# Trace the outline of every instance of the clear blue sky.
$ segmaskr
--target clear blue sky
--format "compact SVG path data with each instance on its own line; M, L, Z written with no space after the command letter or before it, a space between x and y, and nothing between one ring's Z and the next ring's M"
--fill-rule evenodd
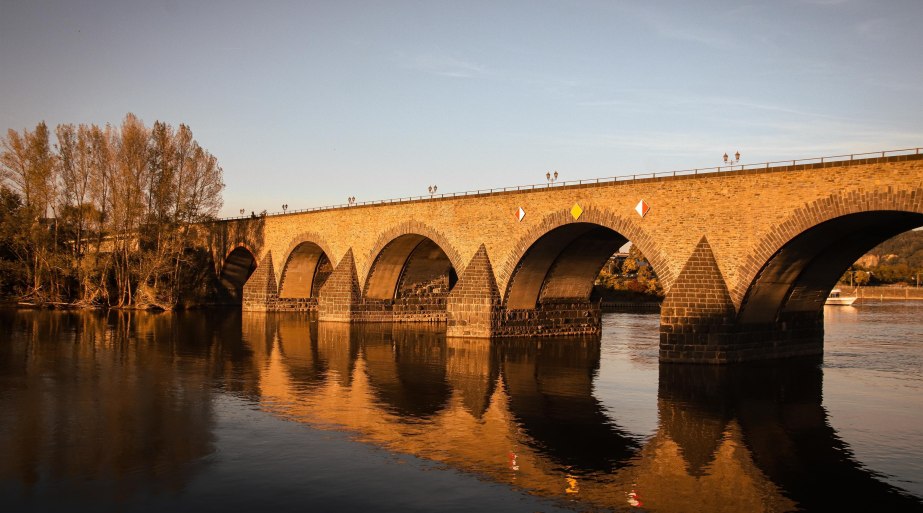
M744 163L923 145L923 1L797 0L734 2L454 1L387 2L155 1L0 1L0 129L33 127L37 122L116 123L132 111L149 124L157 119L190 125L198 141L218 157L225 171L225 215L240 209L277 211L284 202L294 209L342 202L351 194L362 200L422 194L431 183L446 192L544 181L545 171L557 169L564 180L716 165L724 152L742 151Z

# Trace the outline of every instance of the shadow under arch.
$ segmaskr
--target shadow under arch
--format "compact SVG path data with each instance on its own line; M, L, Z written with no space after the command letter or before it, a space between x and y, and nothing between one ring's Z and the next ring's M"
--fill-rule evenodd
M435 243L445 254L453 268L459 273L464 269L466 264L454 246L442 232L424 223L417 221L407 221L384 231L378 237L365 259L366 267L358 270L361 279L367 283L370 275L374 268L377 260L383 251L397 239L406 235L414 235L421 236Z
M608 228L589 223L572 223L551 230L534 242L525 253L510 278L504 297L505 307L510 310L537 309L542 303L566 300L589 300L594 280L609 257L628 241L625 237Z
M249 278L257 268L257 262L253 252L246 245L238 245L225 256L219 279L222 284L227 290L233 300L238 303L242 302L243 296L243 288Z
M576 221L569 211L556 212L547 216L515 245L510 257L498 271L498 283L501 287L503 304L510 309L534 309L541 300L572 299L588 300L595 279L608 258L629 240L646 256L666 291L674 281L673 272L666 258L649 235L633 221L591 206L586 208Z
M390 311L396 321L445 321L447 296L459 278L450 253L455 253L450 247L448 251L436 241L426 235L418 233L403 233L383 243L371 262L363 289L363 300L367 310Z
M736 286L729 291L734 304L740 306L759 276L774 258L780 255L785 246L801 235L826 222L856 214L869 214L871 219L881 214L894 213L902 213L906 219L912 218L914 214L923 215L923 187L909 190L890 190L883 192L858 190L845 193L837 193L803 205L782 221L773 225L769 231L761 235L752 252L743 261L737 272L738 280ZM867 226L888 230L886 223L867 222ZM894 236L915 226L910 226L894 233ZM917 226L923 225L918 221Z
M747 331L746 325L769 325L777 323L812 325L822 331L823 307L827 296L844 272L861 256L879 244L899 234L923 225L923 213L893 210L869 210L835 216L810 226L782 243L755 274L743 293L738 314L738 322L744 325L742 331Z
M322 286L333 271L328 245L316 236L308 233L300 235L293 240L286 253L280 279L279 299L299 299L316 298Z

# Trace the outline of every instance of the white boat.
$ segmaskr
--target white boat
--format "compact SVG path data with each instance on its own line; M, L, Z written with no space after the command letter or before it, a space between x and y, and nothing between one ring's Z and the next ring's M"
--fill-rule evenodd
M825 305L844 306L850 306L856 301L857 297L855 296L843 296L841 289L833 289L826 300Z

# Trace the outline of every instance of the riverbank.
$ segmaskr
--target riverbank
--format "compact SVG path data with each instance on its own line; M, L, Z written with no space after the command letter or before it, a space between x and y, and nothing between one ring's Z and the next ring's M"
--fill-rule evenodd
M919 300L923 301L923 287L901 287L879 286L871 286L869 287L860 287L853 289L846 287L842 287L844 294L849 295L855 294L859 301L882 300Z
M661 303L653 301L602 301L600 307L602 312L659 312L661 307Z

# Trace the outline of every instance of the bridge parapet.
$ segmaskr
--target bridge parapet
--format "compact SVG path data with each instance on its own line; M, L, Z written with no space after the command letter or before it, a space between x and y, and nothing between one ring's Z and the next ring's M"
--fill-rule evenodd
M854 258L890 236L923 225L923 154L902 155L699 174L583 183L340 208L230 221L215 244L224 244L219 268L253 273L243 291L246 310L317 310L320 319L352 322L389 320L446 323L449 335L470 337L599 333L599 303L591 294L593 281L607 257L629 240L647 256L667 292L662 313L661 358L666 361L726 362L821 352L823 331L823 298ZM239 251L232 262L230 248L250 247L253 265L249 267ZM634 209L642 199L651 209L642 215Z

